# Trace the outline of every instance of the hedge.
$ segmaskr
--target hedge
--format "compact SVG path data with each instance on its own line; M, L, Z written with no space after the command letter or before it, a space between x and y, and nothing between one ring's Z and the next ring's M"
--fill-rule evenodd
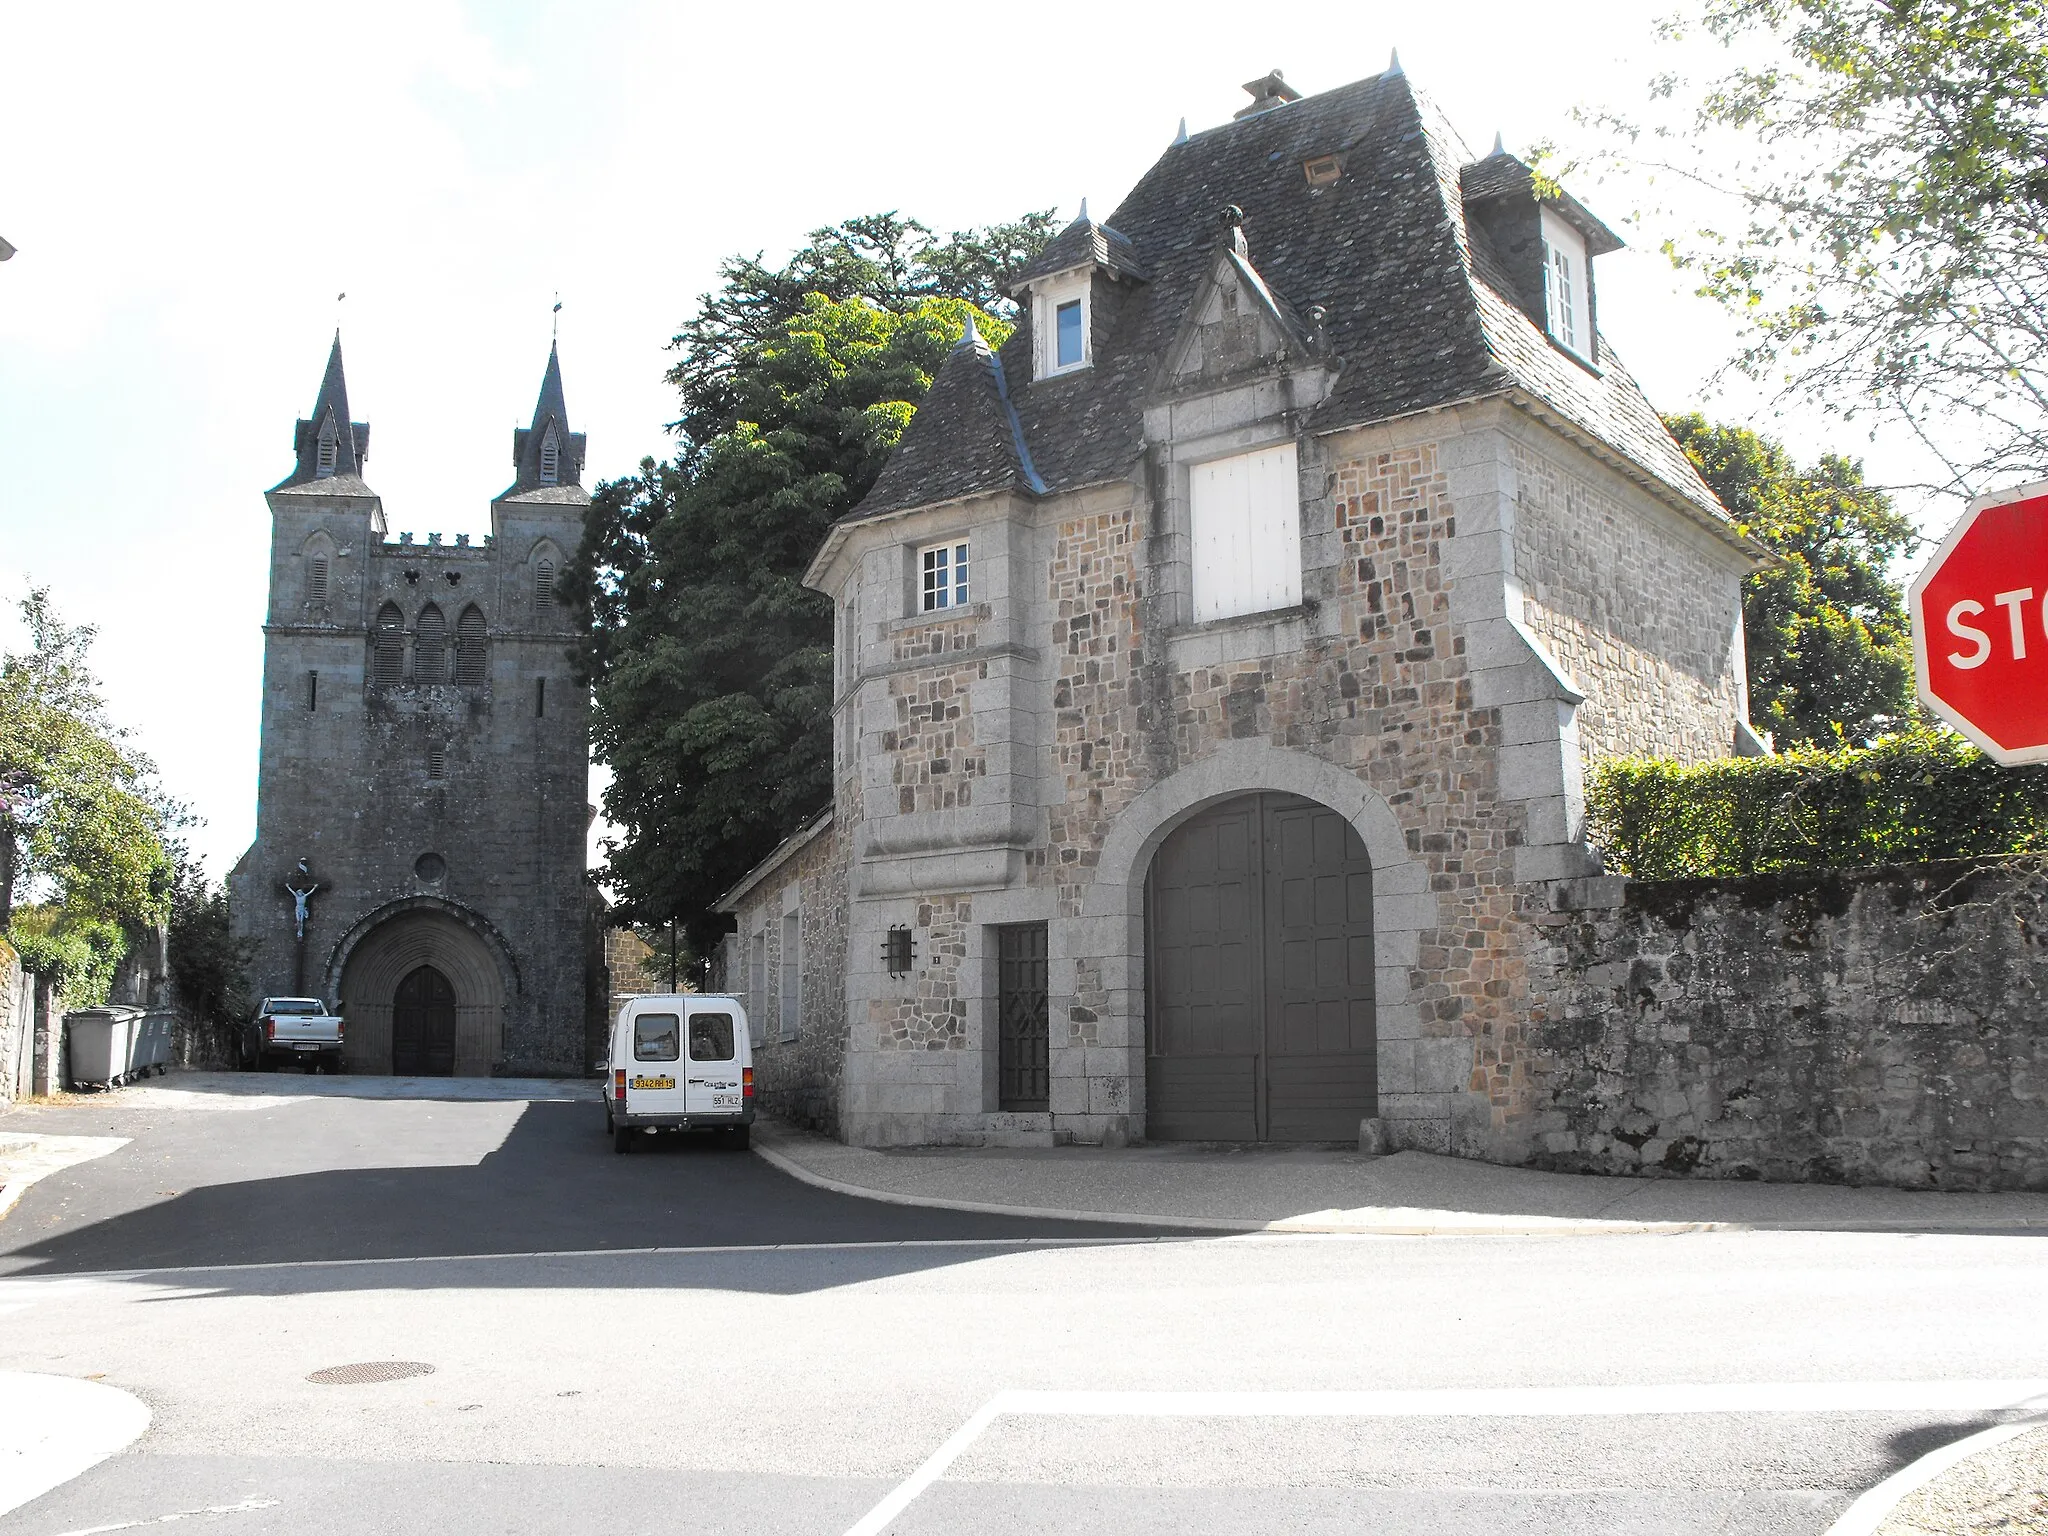
M1647 880L1745 876L1773 871L2048 853L2048 765L2003 768L1957 736L1925 730L1891 737L1868 747L1794 751L1771 757L1723 759L1689 766L1651 759L1612 760L1596 770L1587 793L1589 835L1612 871Z

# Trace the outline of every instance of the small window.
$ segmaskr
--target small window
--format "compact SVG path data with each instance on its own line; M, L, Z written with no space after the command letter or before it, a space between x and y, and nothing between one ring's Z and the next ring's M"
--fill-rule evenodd
M1324 155L1307 160L1304 164L1304 174L1309 185L1313 187L1326 186L1339 180L1342 174L1339 159L1334 155Z
M431 780L439 781L445 778L446 766L446 749L438 745L428 748L427 757L427 777Z
M680 1059L680 1021L675 1013L641 1014L634 1019L634 1059L640 1061L675 1061Z
M750 948L750 995L753 1016L757 1023L765 1019L767 1009L766 930L759 930L752 936Z
M542 484L553 485L559 482L559 449L554 427L550 425L541 446L540 457L540 480Z
M536 678L534 714L537 718L546 716L546 691L547 679L543 676Z
M374 639L373 680L379 685L394 685L402 681L403 669L404 641L402 613L394 603L386 602L379 611Z
M1583 359L1592 359L1592 342L1588 262L1584 237L1560 216L1547 207L1540 212L1545 273L1546 329L1555 340Z
M416 626L414 679L422 683L438 683L444 679L446 662L446 619L439 607L430 603L420 613Z
M325 555L313 556L308 568L307 595L309 604L316 606L324 605L328 599L329 564Z
M316 475L323 477L334 475L337 467L337 439L329 432L322 435L318 441L316 464Z
M735 1057L735 1026L733 1016L728 1013L692 1013L689 1018L689 1058L696 1062L728 1062Z
M480 685L486 681L486 623L480 611L474 604L466 607L458 620L456 650L456 682L465 685Z
M1075 299L1058 305L1055 318L1056 351L1055 366L1061 368L1077 366L1084 360L1084 319L1081 300Z
M785 913L781 920L780 1040L787 1042L797 1040L800 1032L801 1002L800 919L798 913Z
M1295 606L1301 602L1301 552L1299 530L1299 485L1295 444L1288 444L1193 466L1190 472L1190 526L1193 563L1194 618L1201 622Z
M922 548L920 555L922 578L921 611L930 612L966 606L969 600L969 546L964 540Z
M317 670L309 670L307 674L307 712L316 712L318 705L318 687L319 675Z
M534 590L534 600L537 613L546 614L551 610L555 599L555 565L551 559L543 558L535 565Z

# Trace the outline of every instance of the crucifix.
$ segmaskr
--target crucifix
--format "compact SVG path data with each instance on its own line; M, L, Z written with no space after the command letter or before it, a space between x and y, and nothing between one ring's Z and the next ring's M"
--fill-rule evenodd
M303 858L297 862L292 876L303 883L303 887L293 884L293 878L287 878L283 883L284 890L293 897L296 934L294 973L294 991L303 993L304 987L304 949L306 924L309 916L308 901L322 886L312 878L307 860Z

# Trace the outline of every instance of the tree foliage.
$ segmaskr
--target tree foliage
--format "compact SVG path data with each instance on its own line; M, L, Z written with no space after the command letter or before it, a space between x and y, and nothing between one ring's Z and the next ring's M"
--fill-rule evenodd
M1699 414L1670 417L1666 423L1742 530L1780 556L1779 563L1745 579L1744 611L1751 721L1782 746L1827 746L1868 740L1899 727L1914 710L1909 620L1891 568L1918 545L1913 527L1884 493L1865 484L1860 463L1828 453L1802 471L1781 444L1743 427L1711 424Z
M1661 94L1689 103L1689 111L1648 136L1673 153L1664 165L1733 199L1736 216L1665 249L1746 326L1740 368L1797 390L1829 412L1902 419L1947 467L1946 491L1981 489L1990 480L2048 474L2048 0L1699 0L1687 20L1667 25L1680 36L1694 27L1755 57L1695 93L1673 77L1658 82Z
M231 925L227 886L209 881L202 867L179 851L168 919L168 956L172 982L179 1001L199 1020L222 1026L237 1024L248 1015L251 1006L246 970L254 947L251 941L236 936Z
M595 750L614 772L603 808L623 835L608 846L604 874L629 922L686 922L694 953L704 952L712 900L830 799L832 612L828 599L803 587L801 577L830 526L870 489L970 314L994 344L1011 330L998 311L1002 277L1033 255L1051 231L1049 214L937 241L922 225L887 214L820 231L785 265L771 269L758 256L727 261L723 285L676 336L680 452L597 489L574 587L591 620L583 661L594 686Z
M155 790L152 766L107 719L97 681L87 662L94 629L63 624L44 589L35 589L19 604L30 635L27 650L0 658L0 920L14 935L25 966L85 977L111 971L122 951L121 924L160 921L167 912L172 881L164 834L181 813ZM53 898L32 921L18 921L13 904L24 889L32 886Z

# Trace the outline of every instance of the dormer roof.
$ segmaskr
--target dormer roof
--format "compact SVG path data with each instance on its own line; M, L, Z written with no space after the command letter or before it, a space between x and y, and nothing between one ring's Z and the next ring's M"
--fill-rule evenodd
M1051 493L1132 477L1145 450L1144 415L1161 363L1214 270L1218 211L1238 206L1250 273L1334 372L1329 390L1303 423L1317 434L1477 399L1507 398L1594 446L1602 456L1733 538L1726 516L1611 346L1602 340L1596 369L1563 352L1520 303L1478 220L1468 224L1462 170L1476 159L1404 73L1389 72L1199 132L1169 147L1102 226L1069 228L1023 276L1026 283L1103 252L1128 249L1148 280L1097 290L1089 367L1034 382L1031 306L1000 353L1013 407L1036 469ZM914 417L893 462L850 521L943 499L972 478L952 447L929 405ZM1481 198L1505 195L1529 168L1477 162L1473 189ZM1311 184L1304 165L1335 154L1344 173L1328 184Z
M514 431L515 482L498 499L515 495L544 494L563 488L571 489L570 499L582 500L581 481L587 436L569 430L557 345L552 344L531 425Z
M1495 200L1535 202L1555 209L1586 238L1589 257L1624 249L1625 242L1572 195L1556 186L1547 193L1538 186L1534 169L1503 148L1497 148L1487 158L1462 167L1460 174L1461 193L1467 208Z
M370 429L368 424L352 421L347 397L341 345L337 329L311 418L296 421L294 437L295 468L274 490L299 489L339 495L373 495L362 480Z
M1080 215L1056 237L1011 283L1010 291L1014 296L1049 278L1092 267L1099 267L1117 275L1142 281L1148 276L1132 242L1114 227L1089 219L1084 201Z

